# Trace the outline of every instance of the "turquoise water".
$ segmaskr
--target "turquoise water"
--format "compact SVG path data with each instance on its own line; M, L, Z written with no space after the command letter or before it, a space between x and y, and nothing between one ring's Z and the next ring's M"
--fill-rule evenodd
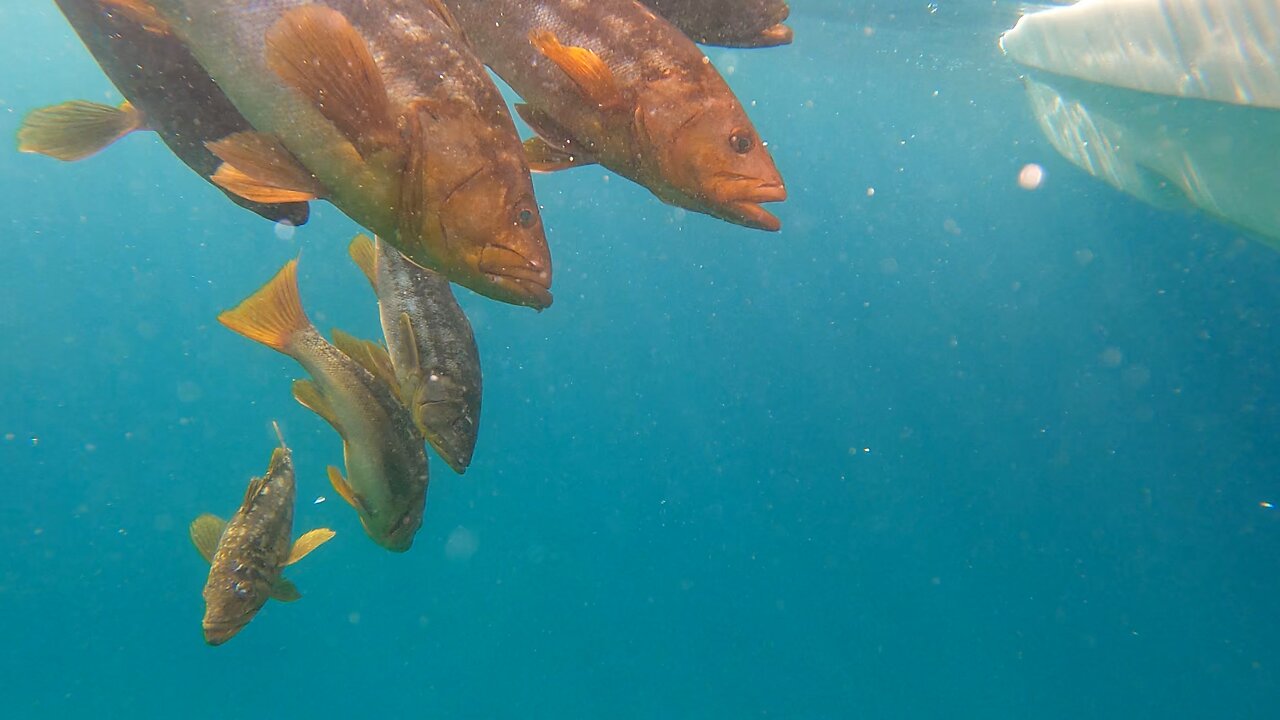
M408 555L378 549L326 484L323 468L342 459L337 435L288 395L296 364L229 332L213 320L300 252L302 297L317 325L376 335L376 306L345 252L355 226L324 203L292 237L233 205L142 134L75 165L7 151L0 172L6 231L0 246L0 461L7 487L0 504L0 677L5 717L925 718L1272 717L1280 665L1275 609L1280 515L1260 503L1280 502L1279 254L1202 215L1153 209L1096 181L1057 156L1034 124L1016 70L1000 58L993 39L1014 17L987 4L796 4L796 45L762 51L709 50L769 141L790 189L780 235L753 232L663 206L641 189L594 167L536 179L555 262L555 305L541 314L458 293L475 327L485 369L484 415L474 465L460 478L435 458L424 526ZM208 648L199 634L205 565L186 539L186 524L201 511L229 515L274 447L273 418L293 447L300 479L296 534L323 523L339 536L289 572L305 598L268 607L227 646ZM28 109L72 98L118 98L50 2L0 9L0 135L11 137ZM1029 193L1015 182L1027 162L1045 167L1045 184Z

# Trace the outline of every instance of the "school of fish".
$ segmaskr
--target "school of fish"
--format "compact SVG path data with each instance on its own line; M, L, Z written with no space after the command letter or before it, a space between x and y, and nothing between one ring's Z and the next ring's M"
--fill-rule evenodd
M18 150L72 162L88 158L130 133L151 130L180 160L233 202L269 220L297 226L308 222L310 201L326 200L372 234L351 241L348 254L374 291L384 342L366 341L335 329L328 340L307 319L297 285L297 260L288 261L261 289L217 317L228 329L294 359L308 376L292 382L292 396L333 428L341 440L343 467L328 466L328 482L355 511L368 538L389 551L407 552L422 524L429 480L427 446L458 475L471 464L480 426L482 379L477 338L451 287L455 284L492 299L542 310L552 305L552 262L531 175L596 163L646 188L661 201L752 229L778 231L782 222L763 205L787 199L784 181L745 108L697 44L752 48L786 45L794 39L783 0L53 0L124 100L115 106L76 99L32 110L18 132ZM211 646L225 642L246 626L270 598L288 602L301 596L281 572L335 535L322 527L291 541L296 486L292 455L280 437L264 476L254 478L230 521L204 514L190 524L191 541L210 566L204 589L203 637ZM487 67L521 96L513 110L535 133L524 140Z

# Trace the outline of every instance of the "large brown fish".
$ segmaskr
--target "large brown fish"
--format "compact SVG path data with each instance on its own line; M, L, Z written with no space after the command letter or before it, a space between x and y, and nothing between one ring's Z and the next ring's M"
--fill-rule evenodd
M521 144L500 94L443 9L426 0L330 0L324 5L297 0L152 0L155 6L242 112L262 135L235 135L211 148L227 163L214 179L249 198L325 197L360 224L385 238L412 260L480 293L507 302L542 308L550 305L550 257ZM298 158L301 168L281 156L284 148Z
M789 16L789 6L785 0L642 0L643 3L670 21L697 43L730 47L766 47L787 44L794 38L791 28L782 23Z
M296 488L291 454L281 437L280 446L274 450L266 474L251 480L241 505L228 522L209 514L201 515L191 523L189 531L193 544L211 566L203 592L206 608L202 624L205 640L213 646L224 643L247 625L269 598L290 602L301 597L295 586L282 575L283 568L295 563L336 535L331 529L320 528L309 531L292 543L291 537Z
M351 256L370 282L378 298L381 323L403 400L429 443L456 473L464 474L472 458L478 432L482 393L482 379L479 355L471 325L443 277L414 265L390 244L360 234L349 246Z
M143 0L56 0L57 4L92 55L127 102L119 108L83 101L73 101L33 111L19 130L19 149L70 161L93 155L129 132L152 129L179 159L207 180L221 163L205 144L251 128L247 122L171 30ZM233 201L268 219L301 226L309 218L306 202L258 203L227 192Z
M528 144L532 169L551 170L596 162L644 186L668 203L757 229L778 230L781 223L760 204L785 200L786 190L771 157L740 103L705 55L679 30L633 0L492 0L485 2L446 0L483 60L527 102L516 109L542 139Z
M335 330L332 345L315 329L303 311L298 293L295 260L286 264L266 285L233 309L219 315L219 321L236 332L293 358L311 375L311 380L296 380L293 385L294 398L328 422L342 438L347 479L334 466L327 469L335 490L355 509L368 536L383 547L400 553L409 549L421 524L428 484L428 469L423 437L397 395L396 377L384 349Z

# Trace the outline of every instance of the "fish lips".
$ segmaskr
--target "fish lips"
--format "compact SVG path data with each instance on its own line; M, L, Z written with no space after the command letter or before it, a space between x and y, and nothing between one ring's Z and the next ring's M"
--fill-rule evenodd
M790 44L793 40L794 34L792 28L781 22L766 29L756 36L753 47L770 47Z
M491 244L484 247L479 258L478 268L488 282L497 287L501 299L540 310L550 306L553 299L550 292L551 272L543 263L533 261L507 246Z
M787 197L785 185L780 182L763 182L751 179L734 177L726 181L727 187L718 206L716 214L728 221L751 228L774 232L780 230L782 221L762 207L761 203L780 202L785 201Z
M203 633L206 643L212 646L217 646L226 642L248 624L241 622L211 622L207 621L202 624Z

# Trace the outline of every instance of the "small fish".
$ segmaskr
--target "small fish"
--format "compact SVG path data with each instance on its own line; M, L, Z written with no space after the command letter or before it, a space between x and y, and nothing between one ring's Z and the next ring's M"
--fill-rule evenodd
M482 377L478 350L470 323L454 297L447 280L406 260L391 244L359 234L349 246L350 255L372 285L378 297L381 323L402 397L425 438L456 473L463 474L470 463L477 438L482 395Z
M768 47L792 43L793 31L782 22L789 16L790 8L785 0L642 0L643 3L678 27L692 39L701 44L731 47Z
M347 479L333 465L327 470L335 490L356 510L367 535L381 546L396 552L408 551L421 524L428 483L428 469L423 436L397 396L396 377L385 349L334 330L334 345L325 340L305 315L298 294L295 259L286 264L268 283L233 309L219 315L218 320L232 330L295 359L312 378L293 382L293 397L327 421L342 437Z
M152 6L143 0L55 0L76 33L126 101L118 107L78 100L38 109L28 115L18 133L20 151L47 155L65 161L76 161L93 155L131 132L153 130L177 157L198 174L209 180L221 162L204 143L251 129L249 125ZM259 203L227 193L234 202L272 221L301 225L308 220L308 206L305 202Z
M210 514L201 515L190 524L189 532L193 544L211 566L203 592L206 608L202 624L205 640L211 645L223 644L247 625L269 598L291 603L301 597L295 586L282 575L283 568L297 562L336 534L327 528L313 529L290 544L296 488L291 453L280 436L280 446L274 450L266 474L251 480L241 505L228 522Z
M533 171L552 171L596 162L642 185L665 202L756 229L776 231L782 224L760 204L785 200L786 189L770 155L740 103L708 58L679 30L634 0L592 0L588 3L541 0L445 0L484 61L526 101L515 109L539 136L525 143Z
M210 146L226 162L214 180L248 198L291 196L327 199L361 225L380 235L417 263L490 298L540 309L550 306L551 260L523 149L502 97L446 10L433 0L329 0L323 4L294 0L153 0L153 4L259 132L235 134Z

